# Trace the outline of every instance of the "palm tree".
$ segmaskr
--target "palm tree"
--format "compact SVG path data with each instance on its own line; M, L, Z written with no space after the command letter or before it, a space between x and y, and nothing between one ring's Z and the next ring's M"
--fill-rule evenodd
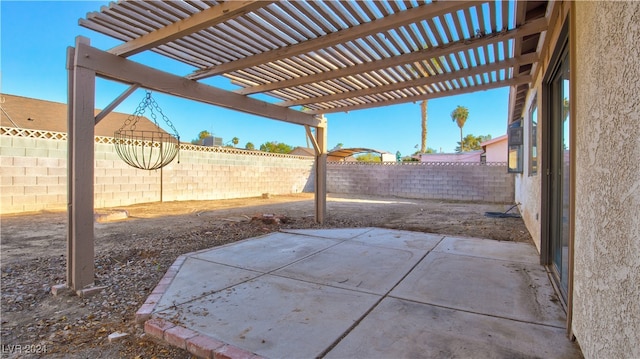
M460 152L464 152L463 142L463 138L462 129L468 117L469 113L468 109L466 107L458 105L456 108L451 114L452 121L456 122L458 126L460 129L460 143L461 145Z
M200 131L197 138L194 139L190 142L193 144L202 145L202 141L207 137L212 136L212 135L209 131L205 130L201 131Z
M234 147L239 143L239 139L238 137L234 137L232 138L232 142L234 146Z
M421 153L425 153L427 149L427 111L428 101L426 100L422 100L420 105L421 107L422 128L421 137Z

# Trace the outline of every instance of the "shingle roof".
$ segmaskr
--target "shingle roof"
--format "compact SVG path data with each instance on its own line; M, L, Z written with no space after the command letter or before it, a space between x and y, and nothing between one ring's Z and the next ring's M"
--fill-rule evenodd
M2 109L0 112L0 125L4 127L14 127L57 132L67 132L67 104L7 94L0 94L0 105ZM112 112L96 125L95 130L95 136L113 137L114 132L119 129L130 115L124 113ZM150 131L159 131L155 124L144 116L138 123L135 129ZM101 111L96 108L95 113L97 115Z

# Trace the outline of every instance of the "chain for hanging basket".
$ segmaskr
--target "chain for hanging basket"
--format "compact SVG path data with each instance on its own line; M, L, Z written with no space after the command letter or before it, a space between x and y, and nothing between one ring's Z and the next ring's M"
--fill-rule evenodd
M155 100L151 96L151 92L147 90L145 98L141 102L134 113L127 118L121 128L114 132L114 141L116 152L122 160L131 166L139 169L150 170L160 169L173 161L179 153L180 142L178 133L172 123L162 111ZM156 127L156 130L136 130L136 125L147 109L149 109L151 118ZM157 115L158 113L173 132L172 134L162 130L157 121Z

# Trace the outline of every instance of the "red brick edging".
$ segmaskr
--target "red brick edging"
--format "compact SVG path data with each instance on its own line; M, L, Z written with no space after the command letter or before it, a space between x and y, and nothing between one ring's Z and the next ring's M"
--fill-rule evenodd
M184 255L178 257L170 267L149 296L145 302L135 314L135 319L138 324L144 323L144 332L157 339L162 340L173 346L186 350L197 357L211 359L264 359L263 357L232 345L223 342L216 339L160 318L152 318L152 314L158 302L176 276L187 257Z

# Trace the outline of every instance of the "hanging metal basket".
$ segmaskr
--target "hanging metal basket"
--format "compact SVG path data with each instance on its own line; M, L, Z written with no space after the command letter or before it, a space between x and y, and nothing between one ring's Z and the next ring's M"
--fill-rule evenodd
M169 164L178 156L180 145L179 136L175 128L171 122L163 113L155 101L151 96L151 92L147 91L146 96L136 110L134 114L130 115L120 129L114 132L114 143L116 152L124 162L133 167L146 170L157 170ZM150 116L157 130L137 130L136 125L145 112L146 108L150 110ZM175 132L171 134L161 129L157 122L157 114L160 114L167 125Z

